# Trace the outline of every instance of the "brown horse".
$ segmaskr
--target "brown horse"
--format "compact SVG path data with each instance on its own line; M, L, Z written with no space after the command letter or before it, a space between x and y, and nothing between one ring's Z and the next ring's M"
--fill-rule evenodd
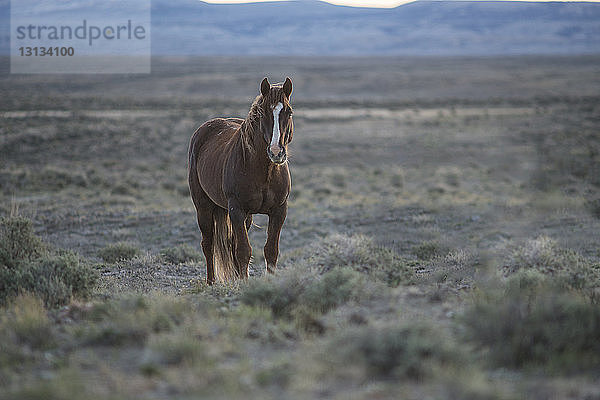
M279 249L279 236L287 211L287 199L292 185L287 163L287 146L291 142L293 133L292 110L290 103L292 83L288 76L283 84L271 85L266 77L260 84L260 93L255 99L245 120L238 118L218 118L207 121L195 131L191 139L189 151L188 179L192 199L196 208L198 224L202 234L201 244L207 263L207 283L212 284L217 279L224 282L236 277L246 278L252 251L247 233L252 223L252 214L266 214L269 218L266 243L264 249L267 272L275 272Z

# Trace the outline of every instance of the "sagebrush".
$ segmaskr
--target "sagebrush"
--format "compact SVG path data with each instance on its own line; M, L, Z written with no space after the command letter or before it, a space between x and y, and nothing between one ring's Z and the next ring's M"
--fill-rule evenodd
M73 296L88 297L95 286L99 273L90 265L73 252L52 250L34 234L31 221L21 217L2 218L0 225L0 304L4 304L22 293L30 293L41 298L46 306L53 307L68 303Z

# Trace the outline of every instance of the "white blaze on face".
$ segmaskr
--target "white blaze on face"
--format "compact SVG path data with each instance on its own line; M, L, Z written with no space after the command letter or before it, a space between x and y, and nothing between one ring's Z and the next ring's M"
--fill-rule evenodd
M279 115L284 105L280 102L273 108L273 119L274 121L272 137L270 145L270 149L273 155L277 155L280 153L281 149L279 145L280 136L279 119Z

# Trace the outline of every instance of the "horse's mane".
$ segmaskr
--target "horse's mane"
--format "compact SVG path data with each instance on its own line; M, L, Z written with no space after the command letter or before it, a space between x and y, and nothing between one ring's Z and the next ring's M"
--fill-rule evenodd
M247 151L253 154L255 150L253 145L258 133L260 138L260 120L265 116L264 103L273 104L280 102L285 105L289 105L289 102L281 89L282 84L275 84L271 86L277 90L271 90L266 97L260 94L254 99L247 116L240 129L241 143L244 154Z

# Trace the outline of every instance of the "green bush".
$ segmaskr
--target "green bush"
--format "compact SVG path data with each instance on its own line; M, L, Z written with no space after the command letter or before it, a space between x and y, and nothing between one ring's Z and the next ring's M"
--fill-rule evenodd
M151 339L148 345L149 349L146 361L146 365L177 365L181 364L192 365L201 360L206 362L208 358L204 349L204 345L200 339L186 332L183 333L162 335ZM204 366L207 363L203 362Z
M163 249L160 253L162 259L166 262L173 264L179 264L187 262L196 262L201 261L203 256L200 252L190 245L185 244L179 246Z
M10 382L25 371L29 369L32 364L41 361L45 352L56 346L57 342L57 333L50 318L40 299L30 294L22 294L13 299L1 310L0 319L0 387L8 388ZM1 393L0 398L5 398Z
M98 276L96 271L72 252L64 251L60 252L50 251L46 245L33 233L31 222L21 217L5 218L0 221L0 251L1 255L0 274L0 304L5 304L13 298L23 292L32 294L41 298L46 306L55 307L68 303L73 296L86 297L90 295L96 283Z
M325 313L330 310L346 302L351 299L360 297L362 289L361 282L362 277L356 272L351 270L335 269L323 275L322 277L311 284L306 286L299 300L309 308L321 313Z
M60 255L49 254L29 262L22 262L15 268L0 267L0 303L5 304L7 300L16 296L22 292L32 293L41 298L47 307L56 307L68 303L73 296L88 297L95 286L99 274L90 266L83 262L73 253L67 252Z
M321 275L308 272L301 274L295 271L280 274L273 277L250 280L245 288L241 290L240 298L243 303L248 305L263 307L271 310L274 316L291 319L307 311L316 314L321 314L351 300L359 300L368 295L364 280L358 272L352 270L334 269Z
M263 387L270 387L285 388L288 386L294 375L294 367L289 360L282 360L274 363L263 368L256 373L256 380L259 385Z
M423 260L430 260L437 257L442 257L448 254L450 250L448 247L442 245L437 242L433 241L426 241L412 248L412 252L418 259Z
M352 237L340 235L334 235L320 242L315 248L311 248L311 256L307 257L298 252L291 262L295 264L292 270L281 270L277 275L248 280L247 285L241 287L239 297L242 303L252 306L263 307L270 310L275 317L294 321L304 329L320 333L324 331L324 327L319 320L319 316L349 301L360 301L371 298L384 289L379 282L392 286L412 281L414 275L413 266L408 262L395 256L392 251L374 245L372 241L360 235Z
M298 302L303 289L302 280L298 274L281 274L275 277L268 277L265 279L252 279L248 281L248 285L242 289L240 296L242 303L253 306L260 306L271 310L276 317L290 317L292 310Z
M468 288L472 288L480 262L478 254L467 250L460 249L451 251L443 256L438 256L428 261L428 266L433 273L430 278L434 280L438 287L438 291L434 293L432 299L439 300L444 299L444 292L449 291L463 290Z
M42 187L50 189L62 189L69 186L84 187L88 187L88 180L85 172L79 171L73 171L50 167L46 167L41 171L38 182L34 183L35 187Z
M535 239L530 240L515 249L510 264L505 267L504 274L509 276L523 270L533 270L552 278L553 282L559 286L580 291L591 297L597 297L597 293L600 288L600 263L582 256L573 250L561 248L556 241L546 236L540 236Z
M399 257L391 250L378 246L369 238L362 235L348 236L336 234L326 238L311 250L312 256L306 261L309 265L319 267L323 273L337 267L351 268L359 272L364 273L391 286L397 286L403 283L410 283L414 277L414 269L419 263L412 260L407 260Z
M125 260L129 260L140 254L141 252L138 248L131 244L126 242L120 242L108 245L100 250L97 255L103 260L108 263L113 263Z
M490 291L477 300L474 306L465 313L463 320L467 337L486 350L492 363L497 366L517 368L525 367L544 368L552 372L593 371L600 372L600 308L579 293L560 287L549 277L537 271L521 271L510 278L503 290Z
M16 268L19 263L29 261L39 257L47 251L47 246L34 234L32 222L24 217L12 217L8 218L4 217L0 219L0 266L4 266L10 268Z
M151 298L135 296L97 304L83 316L90 323L84 324L76 334L85 344L118 346L125 345L142 345L151 334L171 332L175 328L183 324L185 320L194 316L196 312L190 303L180 298L172 298L157 296Z
M529 240L524 244L518 247L514 251L513 258L511 264L508 268L508 272L515 272L521 269L535 269L546 274L553 274L569 268L583 261L577 254L571 251L561 249L558 245L556 241L546 236L540 236L532 240Z
M16 192L27 191L33 191L37 192L46 191L58 191L68 187L76 187L80 188L89 186L89 181L86 172L77 170L67 170L50 166L46 166L40 170L39 168L23 169L3 169L0 173L0 190L7 194Z
M51 321L49 319L41 300L31 295L20 295L14 299L4 313L0 318L0 333L2 337L0 348L6 345L11 346L16 346L24 344L31 346L34 349L44 349L48 348L53 344L54 338Z
M123 398L118 396L109 396L105 394L99 394L95 392L96 386L90 385L83 375L84 372L77 368L63 368L58 371L53 371L52 379L34 379L29 383L16 386L16 388L10 391L2 392L2 400L67 400L77 398L82 398L88 400L97 400L118 399Z
M144 344L150 332L142 327L132 324L128 324L120 320L119 322L109 323L91 327L85 334L85 339L84 344L89 345L116 346L128 345L133 346L140 346Z
M461 366L465 361L465 357L455 344L450 343L439 335L432 327L416 324L406 326L362 327L332 338L323 353L328 355L325 364L334 363L338 365L350 365L362 368L367 379L387 379L393 377L402 379L419 380L432 376L437 368L447 368L451 366Z

